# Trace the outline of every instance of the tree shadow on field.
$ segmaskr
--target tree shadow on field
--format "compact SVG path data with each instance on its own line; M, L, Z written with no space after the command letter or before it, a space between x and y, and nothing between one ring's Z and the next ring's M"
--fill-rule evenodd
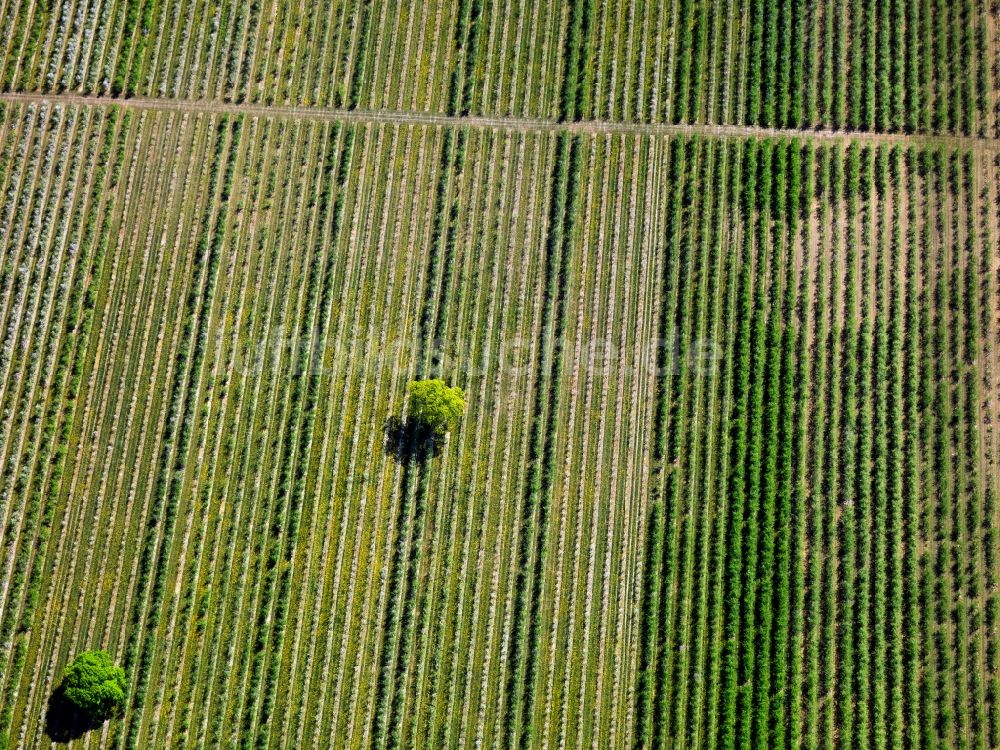
M424 426L402 418L397 415L392 415L386 421L384 427L386 452L401 463L407 463L411 461L423 462L439 455L444 441Z
M83 736L88 731L99 728L102 724L82 714L65 696L61 683L49 699L44 722L44 731L50 740L57 743L68 743Z

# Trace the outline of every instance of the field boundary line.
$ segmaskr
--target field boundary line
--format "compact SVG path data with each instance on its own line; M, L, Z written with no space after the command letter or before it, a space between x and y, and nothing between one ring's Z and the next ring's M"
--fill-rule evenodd
M562 122L547 119L469 115L462 116L422 112L356 109L295 105L271 105L255 103L232 103L223 101L143 97L90 96L77 94L51 94L31 92L0 92L0 102L23 103L46 103L68 106L119 106L125 109L244 115L258 117L305 119L363 124L395 123L428 126L447 126L502 130L510 132L567 132L573 134L631 134L652 136L697 135L719 138L800 138L814 141L871 145L895 145L934 148L965 149L977 152L1000 153L1000 140L976 136L811 129L778 128L744 125L645 123L593 120Z

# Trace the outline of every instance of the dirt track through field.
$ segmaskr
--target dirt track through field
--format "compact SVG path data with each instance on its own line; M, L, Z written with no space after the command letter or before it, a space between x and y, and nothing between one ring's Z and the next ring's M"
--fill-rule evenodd
M923 148L938 147L986 153L1000 152L1000 140L970 136L841 131L821 129L793 129L738 125L636 123L592 120L571 122L513 117L458 116L421 112L327 108L314 106L242 104L219 101L137 97L132 98L15 92L0 93L0 102L43 103L83 106L117 106L138 110L176 111L247 115L253 117L276 117L370 124L387 123L427 126L451 126L523 132L565 132L591 134L612 133L657 136L681 135L726 138L762 137L771 138L792 137L834 142L897 145Z

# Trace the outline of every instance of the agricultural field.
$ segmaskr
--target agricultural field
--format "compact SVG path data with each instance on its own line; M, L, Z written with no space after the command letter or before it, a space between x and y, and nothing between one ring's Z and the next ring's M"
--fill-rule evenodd
M0 280L0 750L33 747L426 750L783 750L1000 749L1000 119L996 82L1000 19L994 6L972 0L649 2L220 2L0 0ZM125 703L114 719L81 729L59 713L67 664L99 648L124 670ZM435 450L422 450L404 435L408 383L436 377L463 389L468 409Z
M844 0L836 3L799 0L606 0L430 0L418 3L359 0L331 0L325 3L171 0L2 0L0 14L12 32L0 40L0 89L306 105L355 109L660 123L743 124L785 127L1000 135L995 84L1000 27L994 5L983 0Z

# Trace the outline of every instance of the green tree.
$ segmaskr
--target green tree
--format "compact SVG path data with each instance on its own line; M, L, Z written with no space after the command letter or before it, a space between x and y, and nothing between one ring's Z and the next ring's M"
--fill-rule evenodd
M65 699L82 714L94 722L101 722L121 714L126 703L126 677L123 669L115 665L106 651L100 650L91 650L79 654L67 667L63 675L62 689Z
M435 437L440 438L453 428L466 409L465 395L461 388L448 386L445 382L439 379L412 381L408 384L407 391L409 399L409 417L416 426L429 432Z

